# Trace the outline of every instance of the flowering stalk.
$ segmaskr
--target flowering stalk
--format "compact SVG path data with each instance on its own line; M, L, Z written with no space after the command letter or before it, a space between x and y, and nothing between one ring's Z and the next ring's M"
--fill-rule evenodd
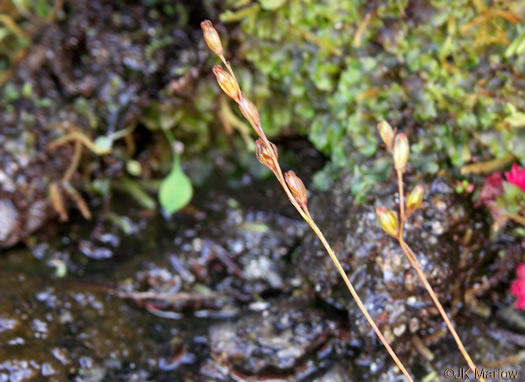
M459 336L453 326L447 314L442 306L422 269L421 265L417 259L416 255L404 240L404 227L407 217L421 205L424 194L424 189L422 185L416 186L406 200L406 205L404 200L403 179L403 173L406 168L409 156L409 145L407 136L403 133L395 135L392 153L397 176L399 195L399 199L400 221L397 230L397 234L393 234L393 229L384 223L393 217L386 217L385 208L380 206L376 211L380 225L385 232L397 239L403 251L422 282L439 312L445 322L459 349L466 361L470 369L476 372L477 368L465 348ZM379 123L378 129L381 136L385 141L384 123ZM389 141L384 142L388 146L393 139L387 135ZM480 381L484 382L483 378L479 377ZM391 215L394 212L389 211Z
M242 113L259 137L256 142L256 155L258 160L272 171L292 204L318 237L338 271L359 308L394 361L409 382L414 381L379 329L364 305L345 272L331 247L311 216L307 207L307 196L306 189L302 181L297 177L293 171L289 171L284 175L278 161L278 152L276 146L268 140L263 131L260 122L259 114L256 107L240 90L238 83L229 63L225 59L219 37L211 22L206 20L201 23L205 41L210 49L219 57L228 70L229 76L224 76L225 70L213 69L222 90L237 103Z

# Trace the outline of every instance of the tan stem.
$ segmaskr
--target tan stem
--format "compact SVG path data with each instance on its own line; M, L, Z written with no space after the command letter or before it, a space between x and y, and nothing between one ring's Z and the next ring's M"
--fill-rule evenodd
M312 219L305 219L311 228L318 237L338 271L359 308L378 337L385 347L387 351L408 381L413 381L413 380L404 366L380 330L375 323L373 319L370 315L346 274L335 254L329 244L320 230Z
M414 253L402 238L399 242L401 247L409 259L412 266L413 266L422 282L446 324L456 343L459 349L466 361L470 369L475 372L477 368L465 348L459 336L453 326L448 316L433 290L420 266ZM478 380L485 382L481 376Z
M82 144L78 139L76 142L75 140L74 152L73 157L71 163L63 177L62 181L65 183L69 183L71 180L78 166L79 162L81 158L82 148Z
M442 306L422 269L418 260L414 253L404 240L403 236L403 232L405 221L403 182L401 171L397 171L400 209L400 225L398 237L399 244L409 260L409 261L421 280L447 326L455 341L459 349L471 370L476 371L476 367L474 363L465 348L459 336L453 326L447 314ZM486 382L480 376L479 381Z
M375 323L373 319L366 309L359 296L353 287L345 272L335 254L319 228L311 217L307 209L303 209L292 194L286 182L279 164L277 156L274 154L272 158L274 174L288 197L290 201L302 217L308 224L322 243L345 283L352 296L356 302L359 308L394 361L409 382L413 382L412 378ZM266 147L267 152L273 153L274 152L271 144L260 127L251 125L252 127L261 137L263 143ZM219 57L226 67L234 79L239 89L239 84L231 67L223 55Z
M275 175L288 197L290 201L317 236L323 245L330 258L336 267L340 275L343 279L348 289L359 308L374 331L379 339L383 344L387 351L408 381L413 382L412 378L380 330L364 305L357 292L354 288L331 247L324 236L322 232L311 217L308 211L303 210L293 196L286 183L277 159L272 157L276 170ZM269 148L269 142L264 135L263 140Z
M523 217L518 215L506 214L502 214L495 222L493 225L495 231L498 231L506 220L510 219L520 224L525 226L525 217Z
M397 171L398 186L399 192L399 197L400 217L400 221L399 236L402 240L404 227L405 219L405 213L403 185L402 173L401 171Z

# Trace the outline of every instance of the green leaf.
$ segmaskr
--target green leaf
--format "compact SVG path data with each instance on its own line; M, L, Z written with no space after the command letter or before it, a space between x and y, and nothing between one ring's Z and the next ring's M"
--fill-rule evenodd
M191 200L193 192L193 188L190 180L180 167L180 159L176 156L170 173L162 182L159 192L159 200L163 209L170 215L184 207Z

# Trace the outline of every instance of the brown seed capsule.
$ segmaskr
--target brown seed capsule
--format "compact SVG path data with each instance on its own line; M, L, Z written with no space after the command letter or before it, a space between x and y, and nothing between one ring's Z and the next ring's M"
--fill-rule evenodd
M264 135L261 126L260 119L258 111L255 105L249 100L242 91L239 101L239 106L240 110L243 115L248 121L257 134L261 139Z
M223 56L223 49L221 41L219 36L211 21L207 20L200 23L203 33L205 42L212 51L218 56Z
M218 83L221 88L229 97L238 102L240 95L240 90L236 80L227 72L221 67L221 66L217 65L213 67L213 72L215 75Z
M386 121L382 121L378 123L377 127L380 135L383 141L389 150L393 150L392 149L394 141L394 132L390 124Z
M402 172L405 170L409 155L409 144L407 136L403 133L399 133L395 138L393 150L394 164L396 170Z
M410 193L407 198L406 203L406 208L408 212L412 212L419 208L423 200L424 194L425 194L425 190L423 186L421 185L417 185Z
M285 179L287 184L295 199L304 210L306 210L307 204L307 192L303 182L294 172L295 171L290 170L285 173Z
M278 159L278 153L277 148L274 144L270 142L271 148L271 152L260 137L256 141L256 156L260 163L264 165L269 168L272 172L276 173L276 168L274 164L273 158Z
M378 218L380 227L388 234L396 238L398 234L399 230L397 215L393 211L389 210L384 207L377 207L376 210L376 214Z

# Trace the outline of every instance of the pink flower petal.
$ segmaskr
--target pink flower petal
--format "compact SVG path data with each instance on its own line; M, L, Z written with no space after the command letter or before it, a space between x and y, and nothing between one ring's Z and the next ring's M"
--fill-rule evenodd
M505 176L508 182L519 187L521 190L525 192L525 167L523 167L519 168L517 164L518 163L513 163L511 171L505 173Z
M515 308L518 309L525 310L525 297L523 297L518 299L515 305Z
M516 273L518 278L521 279L525 279L525 264L520 263L518 266Z
M522 281L520 280L514 280L511 285L510 291L515 297L520 298L520 297L525 295L525 289Z
M521 309L525 310L525 264L520 264L517 265L516 274L517 278L511 283L510 291L517 299L515 306L516 309Z

